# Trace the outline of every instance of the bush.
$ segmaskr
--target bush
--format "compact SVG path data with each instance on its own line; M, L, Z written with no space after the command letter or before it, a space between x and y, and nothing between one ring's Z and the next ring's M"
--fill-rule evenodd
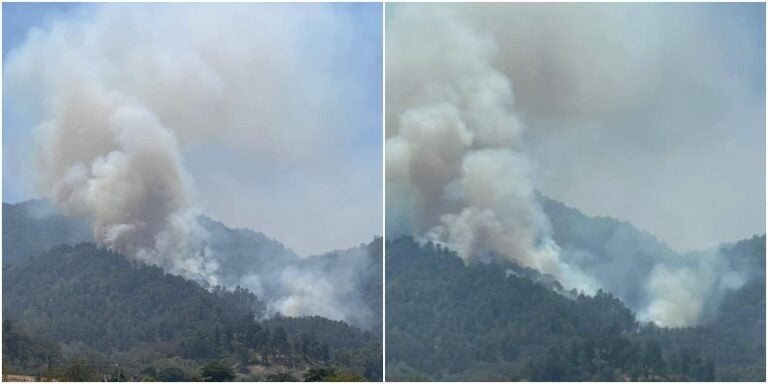
M229 367L217 362L213 362L206 365L202 368L202 377L203 381L214 382L232 381L235 377L234 371Z
M162 369L157 372L155 376L158 381L165 382L178 382L187 381L187 376L185 372L181 368L175 367L168 367Z

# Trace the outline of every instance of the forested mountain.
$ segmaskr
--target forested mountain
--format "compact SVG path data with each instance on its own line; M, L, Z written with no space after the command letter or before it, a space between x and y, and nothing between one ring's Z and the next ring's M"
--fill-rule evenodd
M765 254L766 236L762 235L720 248L727 256L737 261L755 266L753 270L756 275L743 287L727 294L723 299L716 317L702 326L671 330L659 328L648 328L649 333L657 337L665 349L683 352L687 349L698 350L702 355L711 357L716 363L717 378L721 380L734 381L749 380L762 382L765 377L765 343L766 335L765 310Z
M4 204L4 233L13 232L3 243L4 256L9 249L14 258L3 258L3 361L7 371L75 380L127 379L142 380L301 380L305 378L316 380L378 380L382 379L380 322L368 330L317 316L289 317L268 313L264 301L244 288L203 287L197 283L166 273L159 268L136 262L88 242L71 245L89 229L52 212L42 216L30 216L28 207L40 201L14 205ZM233 230L202 216L201 221L213 234L218 252L228 251L222 268L231 272L239 266L255 269L254 262L267 262L269 255L299 263L318 263L317 268L331 268L350 258L367 255L364 265L374 270L368 271L375 279L365 284L359 311L381 303L381 238L364 246L305 259L301 259L276 241L250 230ZM32 247L16 243L36 240Z
M59 213L49 201L42 199L35 199L13 204L3 203L3 254L5 263L12 263L40 253L56 245L63 244L72 245L93 240L90 227L85 220L70 218ZM200 223L210 234L210 247L223 248L225 275L232 274L244 264L252 261L257 256L270 255L272 259L283 259L298 260L298 256L276 240L269 238L262 233L246 229L233 229L205 216L198 216ZM263 262L269 260L257 260Z
M589 275L599 277L600 284L607 291L621 299L629 308L641 308L647 305L648 300L646 287L655 267L661 264L674 265L687 262L692 269L701 268L701 260L712 260L714 255L719 262L711 262L705 267L718 270L720 274L735 272L749 285L765 281L765 236L745 240L737 244L724 244L706 249L683 253L678 253L649 233L637 229L629 223L606 217L590 217L557 201L539 195L539 200L551 224L552 237L561 248L561 257ZM702 313L702 320L707 323L716 322L721 303L734 293L709 292L711 296L706 300Z
M168 365L184 369L189 379L200 374L191 366L212 360L223 360L245 378L266 379L265 375L259 376L253 367L274 367L303 370L305 366L331 366L375 380L381 377L379 336L339 322L317 317L298 318L278 317L258 321L265 309L257 297L243 289L229 291L219 288L209 291L193 282L165 273L159 268L131 262L121 256L88 243L73 246L62 245L3 270L3 316L9 326L25 330L40 340L59 345L58 352L39 356L33 353L15 353L13 348L27 348L25 339L3 344L11 349L2 356L12 366L29 367L52 361L53 367L78 361L118 363L129 377L141 377L143 371ZM176 358L156 366L155 362Z
M21 323L41 337L67 343L81 342L97 351L105 353L130 349L143 341L149 343L175 340L186 341L185 345L195 345L195 332L209 326L222 328L243 318L248 319L263 314L263 304L253 295L240 289L233 292L215 290L210 293L196 283L165 273L159 268L131 262L118 254L98 248L93 243L82 243L75 246L62 245L3 270L4 316ZM195 351L182 351L194 355Z
M13 204L3 203L2 210L2 218L3 226L2 233L3 243L2 247L3 265L13 264L29 256L38 254L58 244L74 244L92 239L91 230L85 222L68 218L58 213L48 201L39 199Z
M355 326L375 331L381 329L381 316L382 256L380 240L374 240L372 245L364 245L307 257L301 257L276 240L268 237L262 233L248 229L234 229L201 214L196 218L206 233L204 241L207 251L214 253L218 268L216 274L219 284L230 289L240 286L248 289L259 296L267 304L270 316L284 309L269 305L280 299L294 294L294 280L313 285L310 296L300 298L307 302L328 302L323 311L327 317L344 320ZM26 258L40 253L57 244L74 244L85 241L92 241L91 230L85 221L66 217L60 214L45 200L32 200L16 204L3 204L3 243L4 265L11 265ZM304 315L306 311L293 315Z
M667 329L637 322L633 312L611 293L600 292L594 297L560 294L534 276L512 272L516 268L503 268L496 264L465 265L453 252L430 243L420 245L407 236L387 242L386 267L387 310L386 314L387 378L393 380L495 380L599 381L614 380L733 380L762 381L765 377L765 235L720 248L736 263L744 262L755 267L759 277L724 298L718 315L713 321L698 327ZM639 242L637 249L666 252L667 248L648 235L611 219L598 219L594 228L583 228L590 225L587 218L573 210L560 222L553 220L555 234L581 220L571 233L560 232L558 241L582 248L596 249L601 239L610 244L612 235ZM604 247L602 257L617 259L610 247Z
M562 248L561 256L567 261L575 265L592 276L600 276L603 284L614 295L622 298L625 303L631 307L642 302L641 292L644 281L658 262L676 256L675 252L650 234L639 230L628 223L605 217L588 217L577 210L539 194L541 205L551 224L553 240Z

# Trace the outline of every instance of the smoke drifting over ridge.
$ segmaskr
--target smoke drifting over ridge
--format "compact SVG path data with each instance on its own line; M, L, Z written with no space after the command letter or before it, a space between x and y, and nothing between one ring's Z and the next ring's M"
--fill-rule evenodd
M226 256L210 245L217 241L198 219L204 200L227 199L210 192L203 200L185 156L188 149L209 146L247 154L248 169L267 169L273 164L306 172L307 190L316 185L343 158L338 148L354 141L360 127L345 123L342 119L360 117L339 108L341 97L357 98L364 88L351 84L355 79L340 77L335 67L337 58L358 44L349 11L327 6L239 5L173 5L103 4L89 6L75 17L53 22L48 29L31 30L25 42L7 55L4 74L5 95L38 122L36 155L39 192L52 200L62 213L90 221L95 242L138 260L208 285L243 286L266 295L260 297L285 315L315 314L344 320L350 312L339 309L352 294L335 289L317 289L315 295L328 294L324 301L306 301L301 282L329 279L324 268L308 268L290 279L275 280L267 291L253 283L261 273L288 274L301 266L295 255L275 254L270 268L242 271L238 279L226 274ZM283 211L281 216L258 218L267 226L270 220L302 220ZM359 183L364 166L344 176ZM336 236L315 228L323 236L337 241L348 234ZM351 288L359 285L351 279L368 277L345 274ZM362 212L356 204L349 214ZM230 207L240 213L249 207ZM376 223L376 216L363 219Z
M747 278L745 271L735 269L716 251L682 255L672 252L660 254L653 260L633 261L631 252L621 267L612 266L572 250L561 250L552 238L549 223L536 198L534 184L538 170L525 152L522 117L526 110L520 110L513 98L512 83L503 58L524 57L512 63L542 58L526 51L503 51L505 40L518 41L517 33L539 36L528 30L507 30L502 18L494 18L495 9L440 5L398 5L388 8L387 31L387 124L386 128L387 236L410 234L422 240L445 244L467 262L510 261L555 277L567 288L592 293L600 288L613 292L626 301L643 319L667 326L684 326L697 324L726 291L742 286ZM639 286L633 292L622 292L614 285L612 272L621 275L638 262L653 262L649 276L641 276ZM545 66L569 66L568 62L538 63ZM509 17L515 10L501 13Z

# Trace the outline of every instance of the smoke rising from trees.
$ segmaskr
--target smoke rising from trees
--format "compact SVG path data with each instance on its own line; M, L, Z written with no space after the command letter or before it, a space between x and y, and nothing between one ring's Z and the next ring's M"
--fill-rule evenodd
M386 130L387 236L394 237L404 234L446 245L467 262L513 262L555 277L566 288L592 293L599 289L610 290L629 302L642 318L667 326L683 326L697 324L726 291L741 287L747 278L746 271L736 269L716 251L682 254L671 251L657 255L653 260L631 260L633 253L626 253L624 262L605 262L592 256L561 249L552 238L550 224L536 197L535 184L542 169L531 159L525 138L531 129L544 129L541 124L526 128L529 115L570 110L567 101L532 98L539 87L547 88L554 79L580 81L592 71L556 53L544 55L550 48L539 40L541 27L525 24L515 12L523 9L511 8L499 13L515 22L507 24L494 15L497 7L477 7L418 5L398 5L389 10L386 47L387 111ZM533 84L526 78L525 102L516 101L513 92L516 79L508 74L536 68L536 64L552 70L548 79L536 77L540 82ZM653 263L648 276L638 276L639 283L631 290L618 288L613 277L632 273L625 268L645 262ZM592 105L590 97L599 98L602 87L571 98ZM565 16L555 12L528 11L547 20ZM600 108L586 108L583 118L608 113ZM535 102L560 104L536 107ZM562 26L556 23L548 26L556 30ZM566 161L579 163L578 157ZM611 46L600 48L611 52Z
M285 180L306 173L301 191L314 193L320 205L349 193L346 219L338 220L338 228L317 228L298 245L304 250L344 242L344 247L371 239L375 233L359 236L368 227L354 224L363 221L379 225L369 201L377 196L358 193L369 188L367 170L378 169L376 156L369 156L352 165L336 168L349 153L341 148L360 141L360 126L343 121L360 117L339 107L345 99L359 99L365 87L354 83L354 76L342 77L335 66L338 58L359 44L349 11L333 6L233 5L162 5L106 4L89 6L75 16L54 21L46 28L32 29L24 42L5 57L5 96L35 120L37 192L53 201L61 213L90 222L95 242L125 255L207 285L242 285L257 291L254 275L274 273L266 301L275 300L275 310L288 314L318 314L344 320L351 311L340 311L339 285L314 291L315 297L327 294L326 301L309 300L301 281L330 279L321 268L298 270L294 259L276 260L283 268L248 270L251 279L225 279L224 255L209 245L217 241L198 219L205 205L228 206L226 212L249 212L251 204L271 204L266 199L287 198L274 192L271 196L250 196L244 182L237 186L221 182L212 190L208 182L203 197L185 155L202 147L225 148L231 153L248 154L234 169L217 170L214 176L232 173L251 176L247 171L286 167ZM272 217L256 217L267 230L272 223L293 222L293 241L323 212L303 212L301 218L287 209ZM339 274L353 290L358 285L351 274ZM241 198L233 202L225 190L238 189ZM341 169L348 171L342 177L324 178ZM345 225L355 225L355 231L345 232ZM312 201L305 196L296 206ZM210 200L225 200L217 204L204 203Z

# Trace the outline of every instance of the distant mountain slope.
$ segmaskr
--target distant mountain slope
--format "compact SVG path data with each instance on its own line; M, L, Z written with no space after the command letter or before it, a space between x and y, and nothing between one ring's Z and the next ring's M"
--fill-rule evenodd
M764 282L746 286L725 298L723 316L710 326L670 330L638 325L631 311L610 294L600 293L595 297L580 296L569 298L525 277L512 274L495 264L466 265L452 252L430 244L420 245L406 237L387 242L386 275L387 377L392 380L469 380L476 381L497 380L594 381L617 380L761 380L765 377L763 331L757 332L758 327L764 326L764 292L758 286ZM740 257L765 259L764 237L758 237L728 249L741 249ZM723 345L727 345L722 352L715 351Z
M268 269L287 263L298 262L301 258L277 240L269 238L261 232L240 228L232 229L221 223L205 216L201 216L197 219L208 233L207 245L217 252L218 260L220 260L220 274L225 281L231 280L237 282L246 270L250 270L255 268Z
M63 244L73 245L82 242L93 241L91 230L86 220L70 218L59 213L51 203L43 199L36 199L13 204L3 203L3 254L6 261L14 262L29 256L38 254L56 245ZM254 256L263 256L257 260L261 264L276 260L298 260L299 256L274 239L270 239L262 233L247 229L232 229L205 216L199 216L198 219L203 227L210 232L209 246L226 251L222 255L225 259L223 275L230 275L243 264L253 261Z
M553 234L557 243L564 248L570 247L587 249L606 257L614 257L618 250L614 247L620 242L624 243L629 238L634 245L643 245L633 252L650 254L655 253L674 253L673 250L650 234L634 227L630 223L607 217L591 217L554 199L538 194L538 199L552 226Z
M355 313L348 317L353 325L362 326L366 329L376 334L381 335L382 314L383 258L383 241L379 236L368 244L345 250L335 251L303 259L300 268L317 271L319 275L328 276L337 286L344 282L352 283L347 287L337 287L338 295L338 300L355 309Z
M91 230L85 222L71 219L59 214L51 204L45 200L37 199L14 204L3 203L2 209L3 233L2 255L4 264L17 262L27 257L39 254L55 245L64 244L72 245L80 242L92 240Z
M640 307L644 299L641 294L646 277L650 275L654 265L661 261L677 255L673 250L650 234L637 229L628 223L609 218L588 216L555 200L539 195L543 210L551 222L553 240L564 250L561 254L565 260L577 266L591 276L601 276L603 287L633 307Z
M724 244L717 247L684 253L678 253L652 235L636 228L629 223L606 217L590 217L557 201L539 195L539 200L550 222L553 239L561 248L561 258L597 280L598 285L603 289L617 296L631 308L643 314L654 299L649 290L649 282L659 266L663 266L664 270L696 275L708 284L700 287L703 304L697 319L702 323L712 321L717 314L719 305L730 288L717 288L729 286L733 280L749 282L756 278L762 279L754 273L765 268L756 257L740 257L727 249L732 245ZM716 270L716 276L708 276L708 270Z

